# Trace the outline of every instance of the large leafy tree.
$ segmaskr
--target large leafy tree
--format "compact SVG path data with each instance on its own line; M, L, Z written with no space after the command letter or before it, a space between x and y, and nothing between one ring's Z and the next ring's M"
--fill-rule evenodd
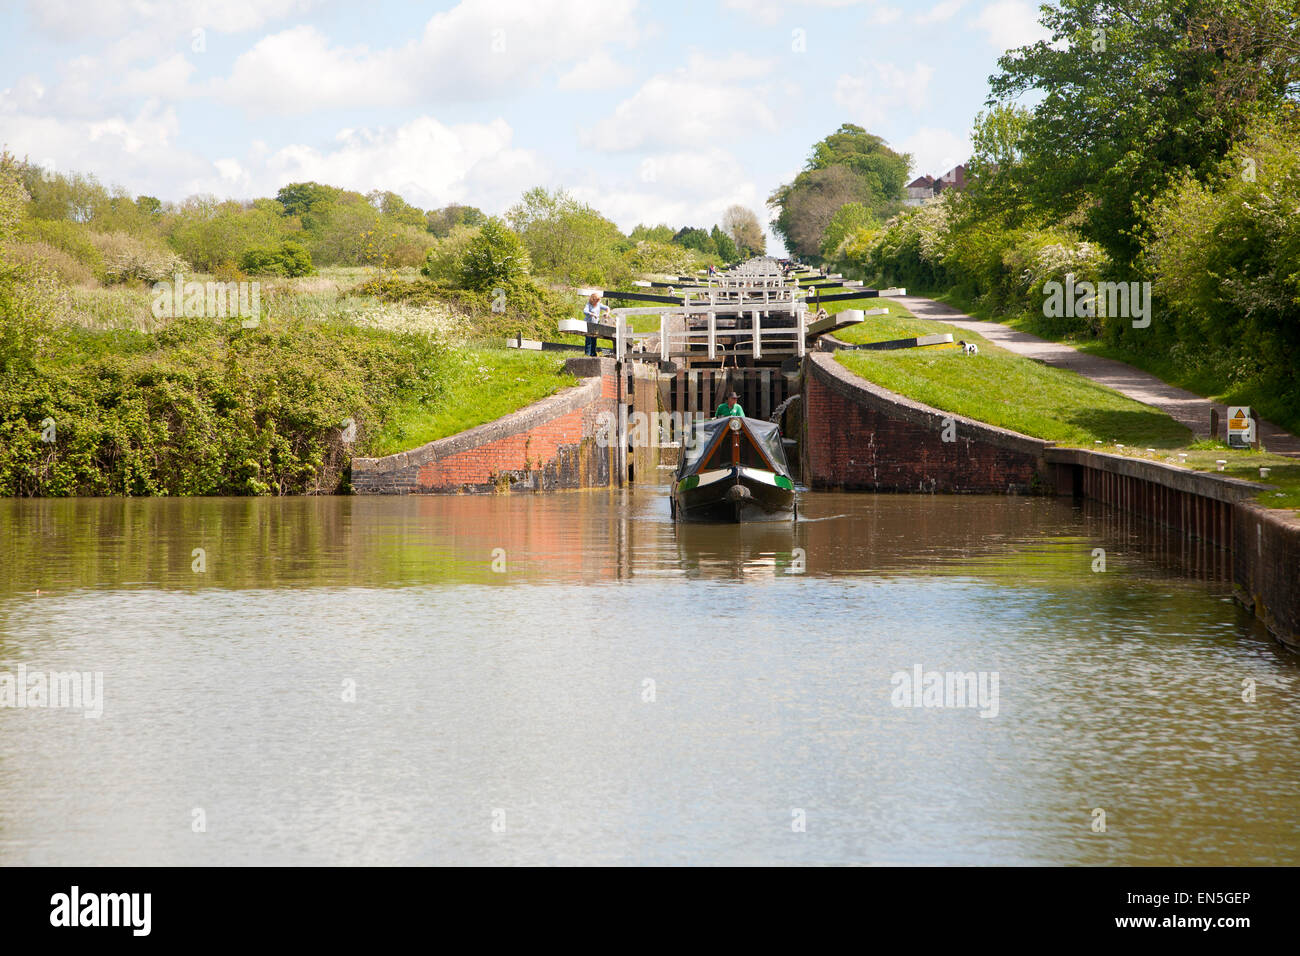
M757 216L753 211L739 204L734 204L724 211L721 224L722 230L733 240L739 257L747 257L764 254L766 247L766 239Z
M1000 73L990 78L992 103L1035 91L1043 95L1018 142L1024 157L1019 169L1026 195L1035 207L1060 215L1083 207L1085 231L1122 267L1132 265L1139 250L1140 208L1183 171L1203 180L1256 115L1276 111L1294 94L1300 61L1296 48L1296 14L1293 0L1057 0L1042 7L1041 20L1053 38L1007 52L999 61Z
M843 124L838 130L813 146L808 162L792 183L781 186L768 198L768 205L775 214L772 224L791 252L814 260L820 256L825 230L840 207L848 203L859 203L879 217L887 213L901 198L911 160L910 156L895 152L880 138L853 124Z
M578 201L563 190L549 191L541 186L528 191L506 214L506 218L526 244L534 271L570 282L591 283L617 280L618 253L626 240L617 226L591 207Z

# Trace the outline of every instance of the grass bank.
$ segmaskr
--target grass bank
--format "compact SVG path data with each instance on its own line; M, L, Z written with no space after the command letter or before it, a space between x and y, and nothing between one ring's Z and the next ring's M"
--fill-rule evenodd
M1295 396L1294 383L1288 388L1280 388L1251 377L1241 378L1242 371L1228 357L1216 355L1207 347L1199 349L1180 344L1159 341L1153 336L1150 349L1140 349L1127 342L1116 344L1102 338L1061 331L1057 324L1032 311L1021 311L1013 314L997 310L963 295L957 290L924 292L918 290L914 293L943 302L982 320L991 321L1051 341L1064 343L1083 352L1127 363L1178 387L1219 403L1251 406L1263 417L1294 433L1300 433L1300 405ZM1152 322L1160 321L1157 314Z
M463 349L450 354L444 364L440 391L433 401L412 398L398 403L368 449L370 455L383 456L411 449L494 420L577 383L577 379L563 371L565 356L554 353L493 349Z
M521 318L429 298L395 302L359 289L376 279L376 270L338 269L304 279L267 281L262 288L262 309L256 327L245 328L239 318L158 318L151 313L152 290L143 284L77 289L58 288L22 300L0 329L0 496L313 494L346 491L349 459L403 450L499 417L573 383L562 371L563 356L484 347L475 343L505 344L501 325Z
M975 341L980 354L968 357L956 348L943 346L909 350L840 352L837 357L846 368L879 385L934 407L1065 446L1089 448L1217 473L1219 461L1224 461L1224 475L1275 486L1261 489L1257 501L1272 508L1300 508L1300 462L1264 452L1229 450L1222 441L1194 440L1189 430L1158 409L1139 403L1081 376L1000 349L974 333L947 324L916 318L903 305L876 298L836 303L838 309L887 307L888 316L868 316L865 322L840 332L836 338L851 343L872 342L950 331L956 340ZM1261 478L1260 467L1269 468L1268 478Z

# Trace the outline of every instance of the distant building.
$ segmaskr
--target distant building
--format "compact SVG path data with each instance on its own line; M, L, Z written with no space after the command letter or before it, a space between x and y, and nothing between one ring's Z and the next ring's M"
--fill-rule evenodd
M918 206L938 195L945 189L965 190L967 183L966 168L965 164L960 164L937 178L927 175L923 175L907 185L905 205Z
M935 193L937 194L944 189L952 188L962 192L966 187L967 182L965 165L960 164L942 175L935 183Z
M920 205L927 199L935 195L934 178L928 175L923 175L906 186L907 197L905 204L911 206Z

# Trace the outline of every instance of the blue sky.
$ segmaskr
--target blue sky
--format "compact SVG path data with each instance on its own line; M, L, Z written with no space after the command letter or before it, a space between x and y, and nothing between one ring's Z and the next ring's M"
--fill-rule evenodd
M104 183L175 200L198 192L239 199L271 194L287 181L312 179L359 190L392 189L423 208L461 201L500 213L531 185L564 186L628 230L638 222L711 225L732 202L750 206L766 221L765 198L800 169L812 144L845 122L856 122L915 156L913 172L939 174L967 157L969 125L987 96L987 80L1002 50L1043 37L1034 4L1024 0L925 0L917 7L893 0L667 0L463 0L459 3L422 3L409 0L32 0L6 3L0 13L0 145L53 168L93 173Z

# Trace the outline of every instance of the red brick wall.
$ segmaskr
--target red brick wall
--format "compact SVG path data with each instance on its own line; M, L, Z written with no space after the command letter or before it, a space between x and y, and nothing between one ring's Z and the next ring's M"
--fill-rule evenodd
M417 483L422 487L491 483L504 473L529 471L553 462L563 447L580 444L584 436L584 411L577 409L532 428L426 464L417 469Z
M358 494L465 493L489 493L499 491L537 491L610 485L614 451L598 442L602 413L616 416L618 383L612 361L599 363L599 376L586 377L581 384L490 423L409 451L379 459L354 459L352 469L352 488Z
M872 385L836 363L832 353L811 353L804 369L804 407L806 418L805 481L813 488L908 492L1049 493L1043 454L1049 444L956 416L950 416ZM942 440L947 425L953 441Z

